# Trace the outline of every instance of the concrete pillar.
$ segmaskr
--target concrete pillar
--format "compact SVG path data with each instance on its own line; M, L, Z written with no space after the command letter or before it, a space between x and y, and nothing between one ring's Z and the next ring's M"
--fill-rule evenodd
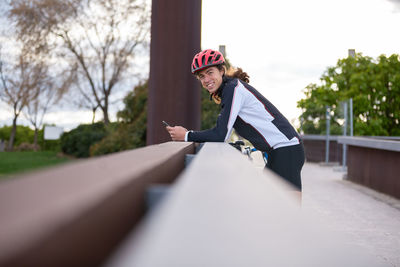
M190 72L190 66L194 55L200 51L201 33L201 0L153 0L152 3L150 69L147 124L147 145L155 144L170 141L170 138L161 121L164 120L172 126L177 125L183 126L190 130L200 130L200 112L201 94L200 84Z

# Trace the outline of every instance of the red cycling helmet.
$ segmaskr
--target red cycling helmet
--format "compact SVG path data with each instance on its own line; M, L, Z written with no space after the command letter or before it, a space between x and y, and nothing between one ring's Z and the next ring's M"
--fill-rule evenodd
M218 51L210 49L208 49L200 52L194 56L193 61L191 66L191 70L192 74L195 74L196 72L211 66L213 66L225 63L225 61L223 55Z

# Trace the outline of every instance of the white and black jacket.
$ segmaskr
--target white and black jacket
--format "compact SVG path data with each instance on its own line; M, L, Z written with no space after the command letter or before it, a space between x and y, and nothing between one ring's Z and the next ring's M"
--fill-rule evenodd
M285 117L280 113L278 109L254 88L248 84L236 78L229 78L224 76L222 85L219 89L219 94L221 97L221 111L218 117L216 126L212 129L201 131L192 131L187 134L187 141L200 142L220 142L227 141L231 134L233 127L239 135L251 142L256 149L267 152L280 147L295 145L300 143L299 135Z

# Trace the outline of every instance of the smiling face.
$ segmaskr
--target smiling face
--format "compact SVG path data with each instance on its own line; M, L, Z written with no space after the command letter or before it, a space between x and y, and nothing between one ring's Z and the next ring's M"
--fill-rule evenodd
M215 93L221 85L222 83L222 78L224 73L224 69L219 70L217 67L213 66L208 68L207 68L198 72L197 77L200 81L203 87L211 94Z

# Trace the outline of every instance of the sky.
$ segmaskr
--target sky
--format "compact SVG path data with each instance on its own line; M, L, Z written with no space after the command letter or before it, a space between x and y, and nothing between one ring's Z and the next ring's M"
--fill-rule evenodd
M302 90L310 83L319 83L319 78L328 67L336 65L338 59L347 57L349 49L355 49L357 53L375 58L382 54L389 56L393 54L400 54L400 0L337 0L333 1L323 0L262 0L202 0L202 49L218 49L219 45L226 45L226 56L234 66L240 67L249 74L251 84L276 106L294 125L298 126L298 118L301 112L297 107L297 103L303 96ZM90 123L92 118L91 111L68 112L64 110L56 112L52 111L46 115L45 122L54 123L68 130L82 123ZM11 110L0 102L0 126L11 123ZM26 120L21 116L18 123L27 125ZM101 113L97 113L97 118L102 118Z
M249 74L251 84L276 106L295 126L302 111L296 107L298 102L304 96L302 92L309 83L319 83L319 79L325 70L330 66L335 66L338 59L347 57L349 49L354 49L358 53L375 58L382 54L390 55L395 54L400 54L400 0L337 0L333 1L321 0L284 0L280 1L272 0L218 0L203 0L202 27L202 49L212 48L217 50L220 45L225 45L227 57L234 66L240 67Z

